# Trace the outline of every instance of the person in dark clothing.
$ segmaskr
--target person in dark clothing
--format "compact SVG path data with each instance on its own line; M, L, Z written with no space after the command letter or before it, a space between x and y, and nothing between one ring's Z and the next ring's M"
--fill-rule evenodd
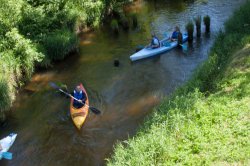
M178 35L179 37L180 30L178 26L177 27L176 25L175 30L172 34L171 39L171 41L175 41L178 40Z
M73 95L77 100L74 99L73 104L74 107L76 108L80 108L84 106L85 104L86 99L86 95L82 89L81 88L79 84L77 87L76 85L75 91L74 89Z
M183 36L181 32L179 32L178 37L178 44L180 47L183 43Z

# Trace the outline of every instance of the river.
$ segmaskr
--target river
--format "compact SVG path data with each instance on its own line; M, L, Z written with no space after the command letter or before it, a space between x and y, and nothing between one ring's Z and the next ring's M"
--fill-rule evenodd
M133 136L147 114L152 113L153 109L165 96L169 96L174 90L188 80L197 66L207 59L208 53L219 30L223 28L223 23L245 0L207 0L173 1L168 0L156 1L144 1L140 0L127 9L138 12L139 28L125 32L121 30L119 36L114 36L106 27L81 34L80 53L68 57L64 60L55 64L50 70L39 71L34 74L31 80L19 93L7 121L0 129L0 139L11 132L16 132L18 136L14 144L10 150L13 154L13 159L9 161L5 160L0 161L0 166L66 166L71 165L78 166L94 166L105 165L105 158L111 157L113 147L117 141L125 140ZM136 62L130 62L129 57L138 45L147 45L152 31L161 39L167 32L169 36L177 24L184 32L186 23L198 15L204 16L208 14L211 18L211 35L204 35L205 28L202 24L202 35L200 39L194 38L193 44L189 45L187 53L179 49L174 49L158 56ZM102 111L101 115L95 115L91 111L81 130L77 131L71 120L69 113L69 99L47 86L49 81L65 83L70 91L81 81L85 87L90 101L90 105L98 108ZM119 68L113 65L114 58L121 62Z

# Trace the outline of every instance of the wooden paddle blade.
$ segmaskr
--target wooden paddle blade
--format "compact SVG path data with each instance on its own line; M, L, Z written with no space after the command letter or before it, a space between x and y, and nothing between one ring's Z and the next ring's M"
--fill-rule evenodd
M96 114L100 114L102 112L96 108L92 107L89 107L89 108L92 112Z

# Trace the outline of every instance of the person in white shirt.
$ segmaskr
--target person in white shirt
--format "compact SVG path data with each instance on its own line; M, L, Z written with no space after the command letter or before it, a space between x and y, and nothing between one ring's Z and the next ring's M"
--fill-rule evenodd
M157 38L155 34L152 34L152 38L151 43L147 48L154 48L152 49L156 48L159 48L160 46L160 42L158 38Z

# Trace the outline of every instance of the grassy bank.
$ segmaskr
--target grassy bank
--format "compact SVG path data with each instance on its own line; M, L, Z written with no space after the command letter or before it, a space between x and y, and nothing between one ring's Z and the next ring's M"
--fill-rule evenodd
M220 32L207 60L195 73L190 81L184 86L180 88L169 98L162 102L162 104L155 109L153 115L147 118L135 137L123 142L119 143L115 146L114 155L108 161L108 165L124 166L125 165L210 165L249 165L250 159L250 142L249 138L250 132L250 46L250 0L238 10L234 13L233 17L229 19L225 25L225 32Z
M0 0L0 67L1 65L0 72L0 123L5 117L4 112L10 108L13 101L14 102L16 90L22 86L27 80L29 80L36 66L43 67L51 66L54 61L62 59L71 52L77 50L78 44L78 39L76 32L87 26L90 27L94 27L98 26L105 16L109 15L116 10L120 10L122 6L130 0L111 1L109 0L77 0L73 1L63 0L59 1L55 0L48 1L44 0Z

